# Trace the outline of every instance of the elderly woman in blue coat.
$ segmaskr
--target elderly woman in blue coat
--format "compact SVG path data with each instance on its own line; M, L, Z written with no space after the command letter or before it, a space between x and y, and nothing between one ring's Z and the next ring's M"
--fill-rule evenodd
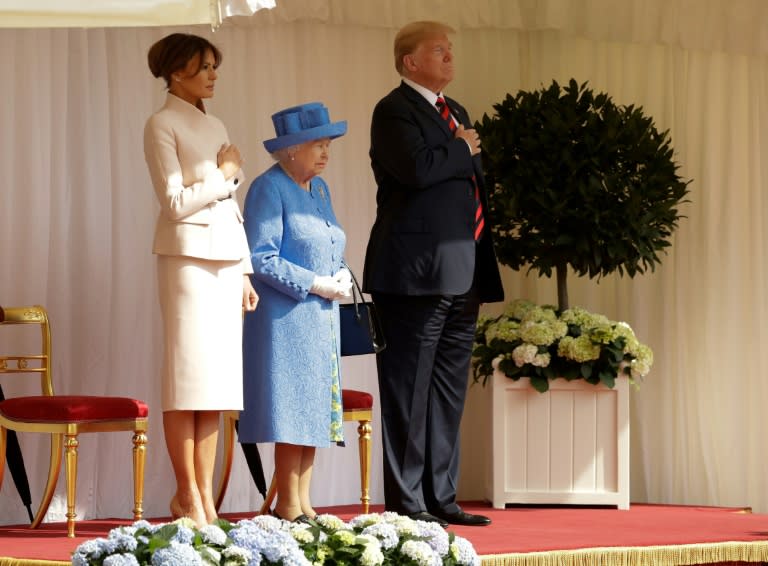
M243 347L244 379L244 410L240 416L238 436L241 443L275 443L275 472L277 495L273 515L287 520L304 521L316 515L310 500L310 485L315 449L343 441L340 370L338 299L351 295L351 275L342 262L346 238L333 212L329 188L320 175L327 165L331 140L346 134L346 122L331 122L327 108L320 103L309 103L280 111L272 116L276 137L263 143L277 163L253 181L246 196L244 208L245 226L253 267L252 283L260 298L257 309L245 317Z

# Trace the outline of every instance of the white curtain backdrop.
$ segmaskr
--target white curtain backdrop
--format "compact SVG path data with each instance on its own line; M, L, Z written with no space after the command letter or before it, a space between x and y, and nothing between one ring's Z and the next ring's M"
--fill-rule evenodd
M631 400L631 493L633 502L747 506L768 513L764 406L768 391L759 360L768 332L765 290L768 266L766 245L768 132L768 4L759 0L439 0L367 2L356 0L280 0L276 9L228 20L214 33L208 25L177 27L0 29L0 49L5 61L3 100L0 106L0 305L44 304L53 321L55 382L59 393L127 395L146 399L151 409L145 503L147 517L166 516L174 483L163 440L159 402L160 329L151 241L157 207L143 158L142 132L145 119L164 102L164 86L147 71L146 51L153 42L171 31L187 31L210 37L224 53L216 95L207 108L224 122L246 158L245 171L252 179L272 163L260 142L274 135L270 115L281 108L317 99L328 104L333 119L347 119L350 133L334 142L327 175L337 214L348 235L347 261L361 275L366 239L375 214L375 186L367 157L370 114L375 102L399 82L392 63L392 41L397 29L409 20L438 17L458 28L453 40L459 73L446 92L464 103L475 120L508 94L572 78L610 94L616 103L641 105L660 130L669 129L682 176L694 180L671 251L656 272L632 279L609 277L600 281L569 279L571 303L629 323L655 353L655 365ZM131 516L130 434L83 435L79 451L78 516L82 518ZM355 503L359 497L355 425L345 428L348 447L319 450L313 488L315 505ZM479 387L472 387L465 422L460 497L482 499L488 451L485 394ZM238 449L224 511L257 510L261 503ZM504 269L506 296L550 303L556 299L554 282ZM47 472L48 441L32 433L20 436L36 505ZM375 363L371 356L343 359L344 386L377 392ZM27 517L8 473L0 493L0 523L23 523ZM379 422L375 418L372 500L382 502ZM34 380L4 382L5 394L36 393L40 385ZM63 477L48 518L63 521L65 510ZM261 446L267 474L272 472L271 446ZM18 343L2 332L0 348ZM502 305L486 305L485 312L497 312Z

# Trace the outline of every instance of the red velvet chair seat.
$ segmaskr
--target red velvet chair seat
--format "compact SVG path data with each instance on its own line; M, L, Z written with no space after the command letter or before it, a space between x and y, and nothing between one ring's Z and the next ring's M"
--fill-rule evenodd
M81 423L101 421L111 421L127 419L146 418L148 414L148 407L143 401L123 397L73 396L60 395L62 396L31 396L12 398L0 402L0 414L11 420L30 422L72 422Z
M368 410L373 408L373 397L370 393L356 390L342 389L342 402L344 410Z

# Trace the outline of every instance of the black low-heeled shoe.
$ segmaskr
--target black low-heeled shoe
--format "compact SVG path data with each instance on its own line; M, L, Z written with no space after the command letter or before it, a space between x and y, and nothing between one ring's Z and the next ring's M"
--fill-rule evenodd
M301 523L310 524L311 520L306 514L301 514L291 520L285 519L278 514L275 510L270 510L271 515L278 519L287 521L295 523Z

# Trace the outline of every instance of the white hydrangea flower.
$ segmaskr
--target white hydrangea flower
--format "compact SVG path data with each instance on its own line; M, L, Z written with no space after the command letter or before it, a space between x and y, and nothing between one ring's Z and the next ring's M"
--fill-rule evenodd
M247 549L246 549L233 545L225 548L222 552L223 561L222 566L245 566L252 560L252 553Z
M517 367L522 367L526 364L532 363L538 352L538 347L532 344L521 344L514 349L512 353L512 358Z
M326 529L335 530L350 529L349 525L336 516L329 514L320 514L316 516L316 522Z
M365 547L360 559L362 566L379 566L383 564L384 558L381 545L378 539L372 535L360 534L356 540L365 542Z
M314 541L314 536L309 530L309 525L303 525L300 527L298 526L291 529L291 533L294 539L300 544L306 544L310 543Z
M203 542L207 544L213 544L221 546L226 545L227 535L218 525L208 524L199 529L200 534Z
M412 540L408 540L403 543L401 549L402 553L409 558L414 561L420 566L442 566L442 560L438 554L424 541Z

